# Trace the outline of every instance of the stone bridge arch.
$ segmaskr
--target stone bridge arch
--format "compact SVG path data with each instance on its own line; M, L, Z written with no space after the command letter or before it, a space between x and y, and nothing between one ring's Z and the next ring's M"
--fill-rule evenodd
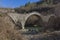
M39 13L37 12L33 12L31 13L24 14L16 13L8 13L8 16L12 18L11 19L16 23L14 24L18 23L16 22L21 23L22 27L23 30L25 28L25 24L29 17L33 16L34 15L38 17L42 20L41 16L42 17L43 16Z
M37 22L39 24L42 26L43 21L41 17L41 14L40 13L34 12L33 13L30 13L26 16L26 18L25 18L25 24L24 24L24 28L27 22L29 22L28 24L31 23L33 24L35 22L35 25ZM30 22L29 21L30 20ZM31 21L33 21L31 22ZM32 22L33 22L33 23Z
M50 25L50 26L54 24L52 23L54 23L56 18L54 17L56 16L50 16L49 20L48 21L48 25Z
M48 21L48 28L52 29L51 28L54 30L60 30L60 17L54 16L50 16L49 20Z
M9 15L16 24L17 22L21 23L22 26L21 26L23 30L25 27L25 25L28 19L29 21L30 17L34 16L38 18L42 26L43 24L45 27L45 24L48 24L48 26L51 25L50 21L53 22L51 21L55 20L56 16L53 14L44 16L37 12L34 12L25 14L13 13L8 13L8 17ZM52 18L54 20L49 20ZM34 18L35 17L31 18L34 19ZM36 19L33 21L34 22ZM44 23L45 22L47 23ZM19 23L19 25L20 25L20 24Z
M48 24L47 29L51 29L50 30L52 29L52 31L56 24L56 17L57 19L56 15L52 15L54 14L50 15L49 20L48 18L48 22L47 26Z

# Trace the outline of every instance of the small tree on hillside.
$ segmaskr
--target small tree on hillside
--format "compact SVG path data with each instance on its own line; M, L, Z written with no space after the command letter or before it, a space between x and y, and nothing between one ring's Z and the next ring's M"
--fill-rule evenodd
M29 2L24 5L27 6L30 4L30 0Z
M52 4L53 2L53 0L42 0L48 4Z

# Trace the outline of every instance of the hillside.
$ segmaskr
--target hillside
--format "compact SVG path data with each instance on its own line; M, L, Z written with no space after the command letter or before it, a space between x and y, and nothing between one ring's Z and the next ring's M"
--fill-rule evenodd
M21 40L23 39L19 37L23 37L18 33L19 32L14 29L15 25L12 21L10 17L8 16L6 15L8 14L1 14L0 12L0 40L19 40L17 39Z
M29 2L24 5L26 6L22 6L18 8L15 8L15 11L19 13L28 13L34 11L38 11L39 12L43 11L47 11L54 8L56 5L56 4L60 3L60 1L58 0L54 0L50 2L49 2L45 0L41 1L39 1L35 3L31 3ZM49 1L50 1L51 0L49 0Z
M12 8L0 8L0 13L12 13L10 12L14 13L16 11Z

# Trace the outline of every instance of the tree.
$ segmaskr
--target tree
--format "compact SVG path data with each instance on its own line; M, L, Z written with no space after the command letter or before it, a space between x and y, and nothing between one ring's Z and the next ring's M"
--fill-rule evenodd
M28 6L30 3L30 1L26 3L25 6Z
M48 4L52 4L53 2L53 0L44 0L44 2L46 2Z

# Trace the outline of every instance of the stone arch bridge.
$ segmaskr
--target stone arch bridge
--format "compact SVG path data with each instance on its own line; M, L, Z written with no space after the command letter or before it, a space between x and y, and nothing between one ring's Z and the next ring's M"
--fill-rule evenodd
M8 15L11 19L12 17L12 19L15 23L16 25L18 21L20 23L21 23L22 26L21 26L23 30L25 27L25 25L27 21L29 18L30 16L32 19L34 19L33 22L35 19L33 17L31 17L31 16L35 15L35 16L39 17L40 20L39 20L43 26L45 24L42 24L42 23L47 22L49 22L47 21L51 18L49 17L55 17L55 15L53 14L47 15L45 16L37 12L33 12L31 13L25 14L13 13L8 13ZM29 21L29 23L30 23L30 22Z

